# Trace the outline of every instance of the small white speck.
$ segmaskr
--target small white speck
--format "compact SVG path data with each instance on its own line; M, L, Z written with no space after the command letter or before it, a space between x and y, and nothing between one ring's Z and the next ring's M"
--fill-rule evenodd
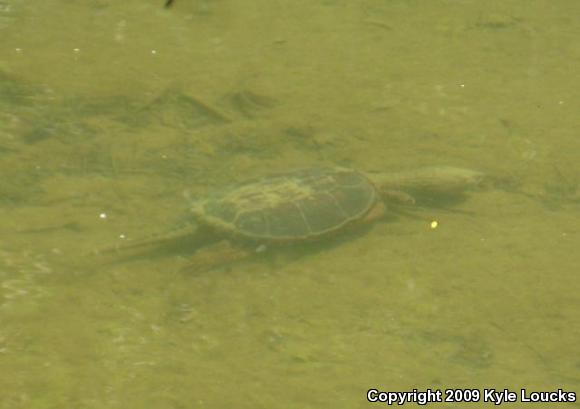
M79 53L80 51L80 49L78 48L74 48L73 51L75 53Z
M99 218L105 220L103 219L107 219L108 215L105 213L100 213L99 216Z
M119 235L119 238L123 240L127 239L126 238L126 235L122 233L122 234Z
M267 250L267 246L264 244L260 244L255 250L256 253L262 253L266 251Z
M151 50L151 54L156 55L157 54L157 50Z
M21 53L23 50L20 48L15 48L15 52L17 53Z
M465 88L465 84L460 84L458 85L462 88Z

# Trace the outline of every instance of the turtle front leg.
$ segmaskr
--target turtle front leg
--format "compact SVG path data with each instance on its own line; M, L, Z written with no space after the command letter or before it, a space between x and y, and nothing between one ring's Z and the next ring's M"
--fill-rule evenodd
M387 200L392 203L403 205L415 205L416 202L414 197L408 193L403 191L386 189L381 191L381 195Z
M184 266L182 270L196 272L202 272L206 271L229 264L246 259L255 254L247 248L235 244L227 240L222 240L215 243L211 244L196 251L188 264Z

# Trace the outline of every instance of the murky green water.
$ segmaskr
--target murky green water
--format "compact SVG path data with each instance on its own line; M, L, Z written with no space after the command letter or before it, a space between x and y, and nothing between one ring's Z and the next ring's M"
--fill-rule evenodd
M489 388L536 391L563 390L580 393L580 254L580 151L578 116L580 110L578 1L499 1L291 1L175 0L171 9L163 9L163 1L0 1L0 408L365 408L367 390L408 391L414 389ZM184 189L195 198L214 188L267 173L317 164L347 166L364 170L398 170L430 165L448 165L482 170L490 176L486 186L445 207L427 203L327 245L308 245L201 273L184 268L193 252L181 247L116 259L98 250L171 230L188 218ZM546 404L542 407L580 407L577 402ZM437 407L464 407L459 403L441 403ZM482 400L469 407L493 407Z

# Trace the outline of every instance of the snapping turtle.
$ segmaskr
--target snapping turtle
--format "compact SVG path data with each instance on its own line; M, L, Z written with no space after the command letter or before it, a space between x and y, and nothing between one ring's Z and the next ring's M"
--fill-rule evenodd
M353 169L338 167L313 167L266 177L222 189L199 200L192 201L191 210L198 223L197 228L193 231L127 244L120 249L143 247L180 239L187 235L199 245L206 244L195 252L192 267L209 268L250 255L265 245L273 243L288 243L322 239L345 230L349 227L375 220L383 215L386 209L384 198L395 197L399 200L412 200L409 194L416 192L447 195L461 193L470 187L477 185L484 178L482 173L466 169L447 167L424 168L409 172L389 173L364 173ZM222 237L212 245L207 244L210 237Z

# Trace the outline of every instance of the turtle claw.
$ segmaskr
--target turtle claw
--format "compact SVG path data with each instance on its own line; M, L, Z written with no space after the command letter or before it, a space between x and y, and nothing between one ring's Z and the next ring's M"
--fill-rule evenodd
M182 269L184 271L194 272L196 273L208 271L220 267L225 266L234 262L243 260L251 256L253 254L245 248L238 245L233 244L228 240L223 240L199 249Z

